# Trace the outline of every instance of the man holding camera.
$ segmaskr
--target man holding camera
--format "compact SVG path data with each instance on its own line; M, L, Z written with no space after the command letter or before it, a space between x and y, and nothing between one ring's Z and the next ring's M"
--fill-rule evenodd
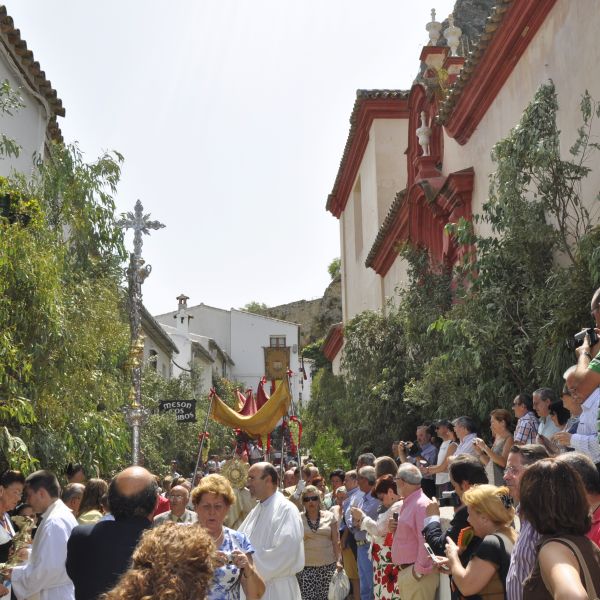
M428 497L432 498L436 496L435 477L433 474L423 474L423 468L431 465L435 465L437 460L437 449L431 442L431 434L428 426L422 425L416 428L416 438L419 449L417 453L409 456L406 451L413 448L413 444L409 442L398 442L397 447L398 457L401 463L407 462L416 465L422 472L423 476L421 485L424 492Z
M582 420L586 421L584 415L588 412L593 413L597 421L594 433L598 437L598 410L597 406L600 399L600 392L598 388L600 384L600 341L598 335L600 331L600 287L594 294L590 305L591 315L595 322L595 329L587 330L580 345L576 350L577 358L577 368L567 376L566 383L575 399L581 403L583 411L581 416L577 434L583 433ZM596 404L596 411L592 409Z
M445 492L439 504L435 499L430 502L426 509L426 516L422 532L426 541L431 547L436 555L444 557L446 541L446 537L450 537L456 544L461 531L469 526L468 519L468 508L462 504L463 493L474 485L487 484L488 480L485 468L479 460L469 455L463 455L454 459L450 462L449 469L450 480L454 489L449 495ZM448 529L443 533L440 520L440 506L455 506L455 513Z

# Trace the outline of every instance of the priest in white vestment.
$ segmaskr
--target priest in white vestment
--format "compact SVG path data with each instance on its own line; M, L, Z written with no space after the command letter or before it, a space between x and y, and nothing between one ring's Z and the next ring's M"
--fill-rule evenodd
M239 530L247 535L255 550L253 557L255 567L265 582L266 590L262 600L302 600L296 574L304 568L304 530L298 509L277 490L278 478L276 469L268 462L255 463L249 470L247 486L251 493L259 502L242 523Z
M65 565L67 552L67 542L71 533L77 522L70 509L59 499L60 491L59 483L54 474L48 471L36 471L25 480L25 493L27 503L31 505L36 513L42 513L42 519L35 535L29 559L25 564L15 567L11 574L12 587L18 600L74 600L74 586L67 574Z

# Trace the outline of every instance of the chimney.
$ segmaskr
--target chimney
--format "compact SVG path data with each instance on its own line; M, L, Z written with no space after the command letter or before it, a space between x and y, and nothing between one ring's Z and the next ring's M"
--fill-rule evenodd
M187 314L187 301L189 298L184 294L180 294L177 298L178 304L178 308L177 313L175 317L177 321L177 329L185 333L189 333L189 320L193 318L193 316Z

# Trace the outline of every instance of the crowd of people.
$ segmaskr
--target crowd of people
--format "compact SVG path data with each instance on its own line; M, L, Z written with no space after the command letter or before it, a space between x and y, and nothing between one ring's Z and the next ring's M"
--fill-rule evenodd
M361 453L354 469L322 473L310 459L276 466L258 457L251 458L246 481L233 484L219 472L222 463L213 456L197 479L182 477L171 464L171 473L162 480L140 466L127 467L109 481L87 477L80 465L68 466L63 487L54 473L43 469L26 476L12 469L0 474L0 598L55 600L259 600L328 600L331 582L346 579L352 600L508 599L519 600L597 598L600 590L600 448L597 423L600 394L600 344L591 331L581 338L576 365L567 370L560 398L550 387L515 396L511 412L500 407L489 414L489 435L480 435L478 424L468 415L416 427L414 441L393 442L390 457ZM600 289L592 299L591 311L600 335Z

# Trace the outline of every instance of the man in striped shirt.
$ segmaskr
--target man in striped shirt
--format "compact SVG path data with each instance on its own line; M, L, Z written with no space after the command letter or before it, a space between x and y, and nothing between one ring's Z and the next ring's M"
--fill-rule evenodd
M535 563L536 555L536 545L541 536L525 519L521 518L519 537L513 548L511 559L506 580L506 600L523 600L523 583L530 573ZM519 488L522 475L529 466L537 461L549 457L546 450L541 444L527 444L522 446L514 445L509 452L504 477L505 482L516 505L520 501Z

